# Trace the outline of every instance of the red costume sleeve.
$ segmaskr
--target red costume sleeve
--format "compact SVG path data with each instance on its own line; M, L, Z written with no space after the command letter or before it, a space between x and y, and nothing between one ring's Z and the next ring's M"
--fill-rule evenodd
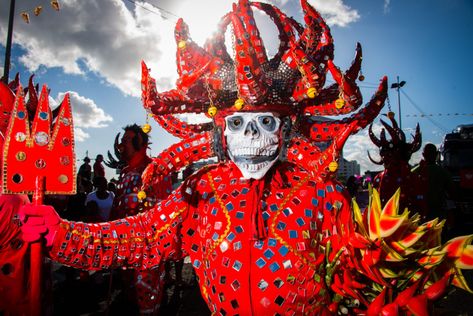
M158 265L163 257L175 257L179 246L178 234L181 222L186 218L190 208L190 194L181 192L181 188L189 188L189 185L183 185L149 211L133 216L111 222L94 224L89 223L63 221L55 238L50 254L52 259L67 265L88 270L97 270L120 266L138 269L148 269ZM191 224L187 221L187 225Z

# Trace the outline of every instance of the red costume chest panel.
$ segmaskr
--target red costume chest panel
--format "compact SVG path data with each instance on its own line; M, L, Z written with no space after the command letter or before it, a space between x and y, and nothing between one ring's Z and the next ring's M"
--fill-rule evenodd
M63 223L60 233L66 241L54 246L52 254L55 259L76 266L102 268L120 263L139 268L147 268L158 265L161 258L175 255L179 244L177 234L181 234L183 250L190 256L199 279L202 293L212 311L224 315L316 314L319 308L329 303L324 281L324 235L335 226L333 213L337 210L348 210L349 205L340 185L331 182L319 184L312 180L306 172L288 164L281 164L273 174L268 174L265 181L244 180L236 167L232 164L211 167L195 174L171 195L149 212L107 224Z

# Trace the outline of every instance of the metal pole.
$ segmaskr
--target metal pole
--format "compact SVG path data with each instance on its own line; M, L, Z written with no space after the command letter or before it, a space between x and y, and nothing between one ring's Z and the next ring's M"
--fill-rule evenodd
M397 76L397 85L398 101L398 108L399 124L399 128L402 129L401 115L401 111L400 94L400 87L399 76Z
M10 8L9 17L8 28L7 39L5 55L4 70L3 80L5 84L8 84L9 76L10 65L11 47L12 42L13 24L14 18L15 4L15 0L11 0L10 3Z

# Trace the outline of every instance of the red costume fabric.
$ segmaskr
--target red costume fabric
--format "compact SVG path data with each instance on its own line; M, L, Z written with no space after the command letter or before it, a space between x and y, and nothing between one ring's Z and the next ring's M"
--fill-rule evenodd
M167 197L171 193L172 187L171 176L164 177L162 181L156 186L152 196L147 197L145 201L139 201L137 194L138 194L142 184L141 176L144 170L151 161L150 157L146 156L140 161L130 163L128 166L124 167L120 174L117 186L116 198L114 202L114 207L111 216L112 218L116 219L138 214L148 209L156 203L156 200L161 200Z
M27 195L14 195L0 194L0 291L0 314L5 315L25 315L29 312L27 283L26 281L28 268L27 268L29 257L27 254L28 246L21 238L20 222L17 213L21 205L29 202Z
M169 195L172 188L171 183L168 176L160 183L160 190L156 190L156 197L147 197L145 201L139 201L137 194L140 189L142 183L141 178L141 174L151 160L148 156L143 156L141 160L132 162L121 171L117 187L117 192L112 213L112 218L121 218L138 214L149 209L156 203L156 199L160 200ZM127 289L129 297L129 299L137 303L141 315L154 315L158 312L163 292L164 278L164 263L151 270L138 271L134 270L123 272L122 276L130 282L131 289Z
M407 207L408 209L419 213L423 213L425 209L424 205L423 188L423 184L420 178L415 173L411 172L411 167L400 160L398 166L392 166L382 171L374 178L373 185L380 193L381 202L384 206L392 196L393 196L397 189L401 188L401 193L400 208L403 209Z
M349 212L349 200L337 182L318 183L305 171L289 163L283 163L271 173L261 180L242 180L240 171L232 164L221 164L205 168L192 176L165 200L157 204L151 211L109 223L93 224L63 222L50 252L53 259L68 265L88 269L101 269L121 265L142 269L157 267L161 261L178 253L178 235L182 236L183 249L190 257L199 279L202 293L212 312L229 315L317 314L330 302L324 283L325 271L318 261L323 259L323 235L332 232L337 212Z

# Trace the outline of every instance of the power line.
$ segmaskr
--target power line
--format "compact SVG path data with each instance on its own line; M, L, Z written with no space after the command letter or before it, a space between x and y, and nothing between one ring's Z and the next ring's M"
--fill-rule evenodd
M442 116L473 116L473 113L430 113L428 114L406 114L405 117L425 117Z
M146 1L141 1L144 2L156 9L159 10L161 13L159 13L156 12L140 4L133 0L126 0L134 5L140 7L149 12L160 16L161 17L165 19L168 19L168 17L164 16L161 14L162 13L164 13L172 16L176 18L176 19L180 17L177 15L154 4L150 3Z
M447 133L450 131L447 129L442 125L431 118L431 116L426 115L418 105L408 96L404 90L401 90L402 93L407 99L411 104L413 106L426 118L434 125L442 131L442 132Z

